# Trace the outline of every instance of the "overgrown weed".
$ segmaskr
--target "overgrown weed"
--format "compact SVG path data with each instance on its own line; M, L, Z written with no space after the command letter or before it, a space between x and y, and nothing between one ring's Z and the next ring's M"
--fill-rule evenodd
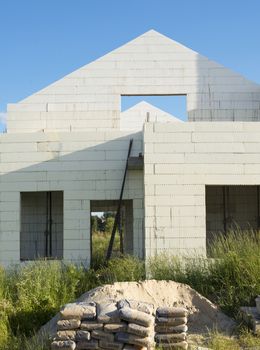
M107 265L97 263L96 269L87 269L83 266L57 261L37 261L18 266L13 266L6 269L0 268L0 350L31 350L29 338L45 323L66 303L74 300L87 291L103 284L124 281L136 281L145 279L145 263L131 256L113 258ZM172 280L187 284L217 304L231 316L236 317L240 306L245 305L254 305L254 297L260 293L260 234L253 231L242 232L238 230L229 233L225 236L221 235L217 236L210 249L211 259L206 259L200 256L193 258L180 258L164 254L152 258L146 263L147 273L150 279L165 280ZM260 339L243 330L237 340L224 338L218 334L212 336L211 347L216 350L229 349L235 350L242 346L260 345ZM33 350L45 350L47 345L35 343Z

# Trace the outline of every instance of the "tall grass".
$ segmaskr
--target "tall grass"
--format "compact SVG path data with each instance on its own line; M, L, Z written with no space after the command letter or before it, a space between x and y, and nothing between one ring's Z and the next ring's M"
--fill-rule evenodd
M213 258L217 259L214 264L210 265L211 284L215 294L215 302L220 305L223 309L229 313L234 314L238 312L239 306L244 305L254 305L254 299L260 292L260 233L252 230L244 232L239 230L229 232L227 236L220 236L216 238L210 252Z
M11 302L13 309L9 316L9 324L14 333L20 332L28 336L37 329L44 323L48 321L51 316L55 315L60 306L74 298L78 287L79 281L82 273L80 269L70 264L66 265L59 262L39 261L41 262L33 262L21 267L14 267L6 271L6 294L9 301Z
M28 338L22 334L15 336L14 335L10 335L7 342L6 343L1 345L1 342L0 345L0 349L3 350L50 350L50 346L51 342L47 335L44 337L39 337L35 336Z
M28 342L26 337L30 337L66 303L74 300L86 291L103 284L119 281L136 281L145 279L145 267L144 262L129 256L113 258L107 266L103 265L96 269L86 269L82 266L53 261L39 261L20 266L14 266L6 269L0 268L0 350L45 350L49 347L44 343L34 342L34 348L30 347L33 341ZM240 305L253 305L255 296L260 294L260 234L252 231L243 232L238 230L229 233L225 236L217 236L211 247L210 252L212 259L206 259L202 257L181 259L177 257L163 254L150 259L146 265L150 278L161 280L173 280L179 282L186 283L217 304L225 311L236 318ZM215 337L212 349L221 349L221 339Z
M260 343L260 338L252 334L248 329L244 328L242 328L237 336L230 338L219 333L211 333L208 338L206 344L210 349L215 350L234 350L249 349L253 350L255 349L259 349Z
M111 236L111 232L101 232L97 231L92 233L92 268L97 269L100 267L105 265L105 260ZM120 240L118 232L116 232L116 233L113 246L113 255L115 256L119 256L120 254Z
M28 341L26 339L31 337L35 332L53 316L57 313L61 306L66 303L74 300L87 291L97 286L107 283L112 283L118 281L130 281L139 280L145 278L144 263L133 257L125 256L127 257L112 259L108 265L96 270L92 269L86 269L82 266L54 261L36 261L20 266L14 266L6 269L0 268L0 350L32 350L44 350L46 347L46 342Z
M241 305L254 305L254 299L260 292L260 233L252 230L246 231L237 230L232 231L225 235L220 235L216 236L210 248L210 255L212 259L206 259L202 257L198 257L194 259L188 258L182 259L166 255L157 256L151 259L148 265L151 278L162 280L174 280L178 282L186 283L217 304L228 314L236 317Z

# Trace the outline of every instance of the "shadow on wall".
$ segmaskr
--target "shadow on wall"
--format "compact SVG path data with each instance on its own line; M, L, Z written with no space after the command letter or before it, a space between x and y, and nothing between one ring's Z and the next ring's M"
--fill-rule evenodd
M90 250L90 200L118 200L120 193L130 138L134 138L132 156L138 156L143 147L142 133L137 133L105 141L106 133L81 133L39 134L3 135L0 140L5 150L1 153L1 171L6 174L0 176L1 241L0 260L20 260L20 231L21 227L20 208L20 193L35 192L62 191L64 198L64 214L63 221L64 229L63 246L64 258L74 260L89 260ZM143 244L142 232L143 226L143 172L139 170L130 170L127 176L124 195L124 199L132 199L136 201L138 215L134 218L134 230L137 234L134 244L135 253L141 257ZM45 203L42 207L33 202L30 209L28 205L23 220L23 229L31 223L35 224L35 216L43 225L47 225ZM33 227L27 231L33 236ZM36 163L27 167L27 163ZM120 134L115 131L114 136ZM34 140L29 143L28 139Z

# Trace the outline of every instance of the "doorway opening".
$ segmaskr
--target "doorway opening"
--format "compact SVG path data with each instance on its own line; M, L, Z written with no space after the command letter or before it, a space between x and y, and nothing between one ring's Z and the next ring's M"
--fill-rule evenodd
M110 240L115 218L118 205L118 200L94 200L90 202L91 214L91 263L92 267L96 268L104 264ZM123 254L133 254L133 200L123 200L121 209L119 226L116 232L114 244L112 253L112 257L120 256Z

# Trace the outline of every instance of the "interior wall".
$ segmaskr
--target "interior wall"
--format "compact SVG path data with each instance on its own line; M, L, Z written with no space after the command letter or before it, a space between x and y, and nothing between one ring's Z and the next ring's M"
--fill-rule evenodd
M33 260L39 258L47 257L46 250L46 233L48 229L48 217L47 192L23 192L21 195L21 222L20 245L20 260ZM50 257L62 259L63 255L63 192L59 191L51 191L51 201L52 213L51 217L52 223L52 252Z

